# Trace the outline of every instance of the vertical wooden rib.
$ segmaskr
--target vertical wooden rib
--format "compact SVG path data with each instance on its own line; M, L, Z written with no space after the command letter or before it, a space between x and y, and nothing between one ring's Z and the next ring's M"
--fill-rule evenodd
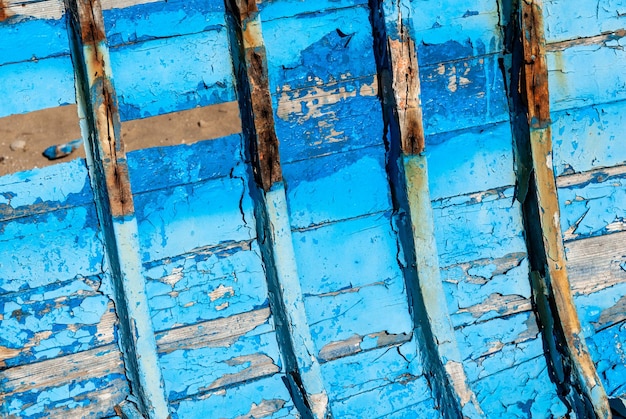
M390 165L387 170L395 193L395 208L409 213L409 224L404 226L410 237L402 241L407 256L415 261L414 272L405 272L407 287L412 298L414 321L424 333L422 347L425 352L433 377L431 381L446 417L482 417L483 413L475 396L469 387L453 326L450 317L440 274L438 254L435 238L433 214L428 183L428 174L422 113L418 58L410 16L403 15L403 11L412 10L408 0L371 0L378 66L385 119L390 135ZM407 270L413 270L410 263Z
M155 338L149 311L139 252L138 233L124 147L120 133L120 122L116 94L111 81L111 73L109 56L100 4L98 0L65 0L70 16L70 37L72 44L72 57L76 73L77 96L81 121L81 129L85 143L90 176L95 193L99 219L104 233L106 252L115 290L116 309L120 323L120 343L124 354L125 364L132 391L137 398L141 412L151 418L160 419L170 417L156 349Z
M227 8L234 17L236 26L234 44L239 99L244 132L248 145L249 158L252 162L255 179L260 189L257 199L257 233L263 256L270 293L270 301L275 318L281 351L285 360L291 395L303 416L321 419L332 417L327 394L322 379L319 362L314 355L315 349L306 317L292 239L291 227L281 169L277 138L274 125L272 102L269 87L267 61L259 14L255 0L227 0Z
M523 58L523 80L525 84L525 94L529 130L530 166L531 172L529 192L524 206L533 205L526 213L527 220L531 212L535 217L527 222L539 224L541 237L530 242L543 249L534 248L530 250L542 262L543 266L535 267L533 283L536 302L544 332L544 339L549 339L547 347L554 362L563 364L555 366L559 383L579 417L590 417L607 418L611 416L607 397L587 348L571 293L560 226L560 215L552 159L552 145L547 63L545 52L545 42L541 0L521 0L520 5Z

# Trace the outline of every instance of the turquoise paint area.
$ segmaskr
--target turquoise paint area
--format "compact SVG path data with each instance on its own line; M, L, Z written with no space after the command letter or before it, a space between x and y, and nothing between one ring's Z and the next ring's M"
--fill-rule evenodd
M420 68L421 94L424 119L424 128L427 135L486 125L501 122L508 121L509 114L503 78L498 62L498 55L489 55L459 60L442 62L437 64L427 65ZM446 51L445 44L442 49Z
M608 103L626 99L626 55L623 50L624 38L620 40L608 42L603 45L583 45L573 46L562 51L558 50L547 53L547 61L550 91L550 107L552 112Z
M450 0L435 2L427 0L409 0L412 7L410 14L414 29L416 42L421 45L419 59L421 65L445 61L452 59L467 58L500 51L502 47L501 33L498 26L500 18L498 2L491 0L480 0L469 3ZM457 50L454 46L462 47L464 51ZM437 51L433 56L429 50Z
M170 0L166 2L151 2L144 4L140 4L124 8L104 10L103 14L107 39L110 46L140 42L152 39L178 36L202 32L214 29L219 26L224 26L224 15L225 11L224 2L219 0L202 1L194 0Z
M579 239L610 234L614 232L622 231L626 216L626 174L611 176L601 171L595 173L583 183L566 187L559 188L559 200L561 211L561 227L567 239Z
M8 64L42 59L62 55L69 56L69 43L65 15L60 19L10 19L0 23L0 38L2 42L0 46L0 66Z
M271 419L296 418L300 417L293 404L290 396L284 384L278 374L256 381L239 385L207 394L203 397L182 400L172 404L172 412L173 418L188 419L205 419L208 412L228 412L228 417L251 417L255 414L260 417L266 417Z
M247 380L257 380L272 375L281 370L280 357L273 324L263 324L247 334L231 342L177 351L161 355L160 361L170 401L178 400L211 390L219 389ZM221 415L232 415L232 408L222 411ZM267 398L267 393L261 395Z
M513 169L513 155L510 125L506 122L465 131L429 136L427 142L427 155L429 163L429 173L431 198L435 200L508 186L515 185L515 175Z
M327 12L336 9L349 8L360 5L367 5L367 0L321 0L314 3L298 0L270 0L261 2L257 5L262 15L264 21L269 21L282 18L291 18L298 15L315 14L319 12Z
M624 398L626 395L626 386L623 379L626 373L626 351L623 344L626 340L626 322L623 321L605 329L596 331L593 338L587 338L587 343L593 358L597 362L596 367L609 397L619 397Z
M74 78L74 73L70 57L67 54L40 60L8 64L0 66L0 77L3 94L0 98L0 117L29 112L75 103Z
M553 123L552 127L555 174L559 176L579 172L583 172L599 168L626 164L626 144L621 134L626 130L626 117L623 111L626 102L620 101L613 103L587 107L552 113Z
M587 37L618 30L623 29L626 22L626 5L621 1L612 0L600 2L588 0L546 0L543 4L544 20L546 39L548 43Z
M112 48L110 52L114 82L118 95L120 116L123 121L147 117L235 100L231 62L222 58L230 55L226 28L219 28L204 32L170 38L158 39Z
M203 321L212 320L268 306L267 287L258 245L255 241L250 243L245 242L201 252L188 254L159 263L155 263L144 271L147 278L147 292L150 303L153 324L157 332L183 325L194 324Z

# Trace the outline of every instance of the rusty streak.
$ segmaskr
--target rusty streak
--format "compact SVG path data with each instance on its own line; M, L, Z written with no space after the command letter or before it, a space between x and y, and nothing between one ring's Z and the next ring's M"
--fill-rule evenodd
M267 192L274 183L282 181L278 141L275 131L273 110L269 84L266 53L260 29L257 6L254 0L233 0L227 5L238 20L237 35L239 46L242 50L245 75L244 84L247 84L249 99L249 112L252 120L249 129L253 128L249 140L251 144L251 157L254 168L254 172L257 183Z
M7 20L11 15L8 9L8 7L5 3L4 0L0 0L0 22Z
M541 0L522 0L520 9L521 17L521 33L523 53L522 78L525 83L525 91L520 92L527 102L527 118L529 129L530 160L532 173L528 199L524 203L524 209L527 220L527 233L530 237L529 251L535 254L533 268L535 277L533 281L534 295L550 356L560 364L555 366L557 383L570 398L578 416L605 418L610 417L607 397L587 348L571 292L566 265L565 255L560 226L560 217L556 184L552 163L552 143L550 121L548 74L545 53L545 40Z

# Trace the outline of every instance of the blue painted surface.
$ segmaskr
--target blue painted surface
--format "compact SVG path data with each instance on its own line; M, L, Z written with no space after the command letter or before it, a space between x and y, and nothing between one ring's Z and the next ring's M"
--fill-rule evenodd
M547 42L556 42L586 37L595 36L599 34L623 29L626 18L626 7L622 1L594 2L587 0L545 0L543 6L546 37Z
M62 55L69 56L69 43L65 17L58 19L19 19L15 21L9 20L0 23L0 38L2 42L0 46L0 66L8 64L42 59Z

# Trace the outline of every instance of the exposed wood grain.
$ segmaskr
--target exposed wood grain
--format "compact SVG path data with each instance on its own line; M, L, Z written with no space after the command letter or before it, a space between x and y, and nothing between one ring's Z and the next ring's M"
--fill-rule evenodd
M26 18L49 19L60 19L65 11L63 0L2 0L0 3L0 21L5 20L12 16L22 16Z
M384 331L377 333L371 334L364 336L355 335L349 339L329 343L322 347L318 355L320 362L326 362L347 356L353 355L362 351L366 350L397 346L407 342L412 338L412 334L390 334ZM364 344L365 340L371 341Z

